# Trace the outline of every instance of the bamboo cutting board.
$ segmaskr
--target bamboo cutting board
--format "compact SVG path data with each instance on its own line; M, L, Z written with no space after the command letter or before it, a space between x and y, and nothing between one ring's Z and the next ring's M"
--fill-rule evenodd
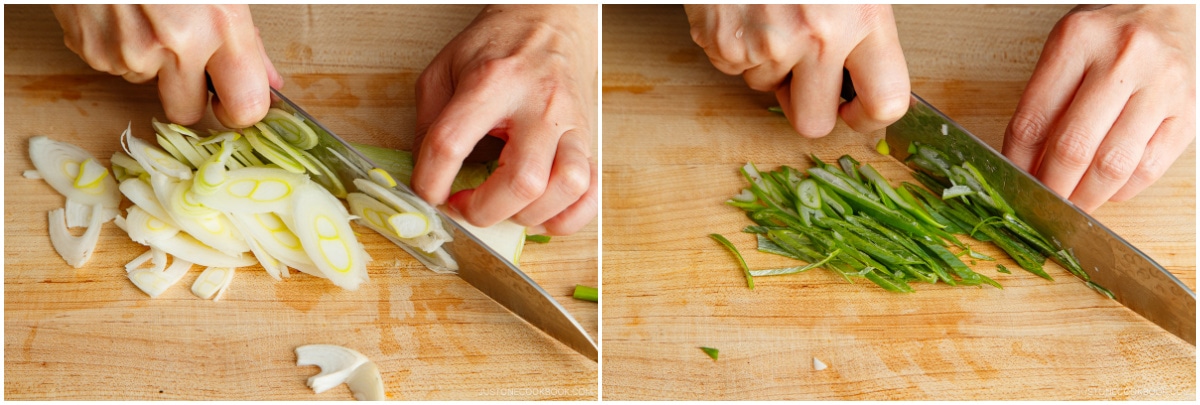
M27 156L28 138L42 134L83 147L105 164L119 147L118 136L131 121L134 136L153 140L150 117L165 119L154 86L139 86L91 69L64 46L61 30L47 6L5 6L5 142L4 393L6 399L300 399L353 399L345 385L315 396L304 381L319 371L316 366L296 367L295 347L326 342L357 349L380 366L388 399L596 399L598 365L548 337L454 275L435 275L368 228L355 226L374 261L369 268L371 281L353 293L295 271L291 278L277 283L257 266L239 269L229 290L219 302L197 299L188 289L200 271L193 269L180 283L153 301L132 285L123 272L123 265L146 250L109 223L104 226L99 246L86 268L72 269L51 249L45 214L65 201L42 181L21 178L22 171L33 168ZM415 115L413 90L416 77L437 52L477 14L479 6L337 6L267 6L251 8L269 53L287 83L284 92L335 131L353 141L395 148L411 148ZM594 336L598 335L597 304L571 299L574 284L598 284L597 228L594 222L577 234L525 247L521 268L561 303ZM212 117L193 128L216 128Z
M905 167L872 149L884 133L858 134L841 124L829 137L807 140L794 133L784 118L765 110L776 103L772 95L748 90L741 78L721 75L691 40L685 14L680 6L605 6L603 18L604 239L603 398L620 400L637 399L1196 399L1195 348L1089 289L1055 264L1047 267L1057 281L1049 282L1023 271L994 247L977 248L1014 270L1012 275L998 274L994 263L980 261L972 268L1003 283L1004 289L915 284L916 294L900 295L884 291L865 280L851 285L823 269L790 276L756 278L756 290L749 290L734 257L706 235L726 234L746 257L752 269L794 266L794 261L754 251L754 238L739 231L750 222L740 210L722 204L746 185L737 170L749 160L766 170L785 164L804 168L810 152L828 161L847 153L881 170L890 180L908 179ZM916 92L998 149L1007 124L1049 31L1068 6L895 6L898 28ZM1195 288L1195 149L1191 145L1163 179L1131 201L1106 204L1093 216ZM703 345L721 350L715 362L698 349ZM813 358L828 364L828 370L814 371Z

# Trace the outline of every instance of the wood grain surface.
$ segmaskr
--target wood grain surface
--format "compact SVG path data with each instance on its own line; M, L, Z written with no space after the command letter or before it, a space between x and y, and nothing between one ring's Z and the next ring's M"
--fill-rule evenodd
M316 366L296 367L295 347L326 342L357 349L379 365L389 400L440 399L597 399L598 365L532 327L454 275L435 275L369 229L355 226L374 261L369 266L370 282L353 293L301 273L278 283L256 266L241 269L220 302L197 299L188 289L200 271L194 268L178 285L152 300L128 281L122 266L146 250L110 223L105 225L95 254L84 269L72 269L51 249L45 212L63 205L64 199L43 182L20 176L32 166L27 156L28 138L39 134L78 144L106 164L118 145L118 135L131 122L134 136L153 140L150 117L165 119L154 85L132 85L117 77L92 70L63 45L62 32L47 6L5 6L5 98L4 399L260 399L351 400L345 385L315 396L304 381L319 371ZM443 46L473 19L480 6L278 6L251 7L269 54L286 82L284 93L349 140L396 148L411 148L415 116L413 91L416 77ZM521 268L549 292L594 336L598 336L597 305L570 298L575 284L598 284L598 229L595 221L577 234L526 247ZM218 127L212 115L194 128Z
M809 140L796 135L785 119L765 109L776 104L773 95L749 90L741 79L720 74L690 37L686 16L680 6L604 6L603 11L603 361L602 396L606 399L760 399L1196 399L1196 349L1117 303L1101 297L1054 264L1047 267L1057 281L1049 282L1023 271L999 251L986 245L977 248L1014 270L1012 275L997 274L994 263L980 262L973 268L1003 283L1004 289L915 284L916 294L891 294L866 281L850 285L825 270L756 280L756 290L749 290L734 258L706 235L724 233L745 254L752 269L791 266L794 261L754 251L754 238L739 231L750 222L741 211L722 203L745 186L737 169L749 160L766 169L785 164L807 168L809 152L830 160L848 152L894 179L907 178L905 167L872 149L883 133L858 134L841 124L827 137ZM915 92L997 148L1050 29L1069 6L895 6L897 24ZM1132 200L1104 205L1093 216L1195 288L1195 148L1193 143L1162 180ZM721 350L715 362L700 350L701 345ZM828 370L814 371L813 358L826 362Z

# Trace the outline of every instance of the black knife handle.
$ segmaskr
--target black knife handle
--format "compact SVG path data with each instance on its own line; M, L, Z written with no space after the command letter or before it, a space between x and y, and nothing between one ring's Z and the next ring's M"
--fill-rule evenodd
M843 76L841 86L841 90L840 94L842 99L843 99L847 102L852 101L856 96L856 92L854 88L850 73L847 69L843 68Z

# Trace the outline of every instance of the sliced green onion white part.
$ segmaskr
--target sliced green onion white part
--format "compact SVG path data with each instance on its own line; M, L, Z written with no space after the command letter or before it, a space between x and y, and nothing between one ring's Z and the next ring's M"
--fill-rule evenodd
M180 229L153 216L138 206L134 205L129 208L127 217L125 219L125 230L131 240L140 244L148 246L155 242L173 237L180 232Z
M102 166L94 163L95 159L86 151L74 145L52 140L44 136L35 136L29 140L29 156L36 169L53 189L67 198L83 205L100 205L114 210L118 207L120 200L115 181ZM87 165L85 175L81 176L81 164ZM82 186L76 186L76 180L83 180Z
M31 169L32 170L26 170L22 172L22 176L27 179L32 179L36 180L39 179L43 179L43 177L39 171Z
M247 214L231 213L230 217L237 225L244 235L252 239L262 247L263 251L287 266L309 274L324 278L323 274L318 270L305 251L299 239L279 216L273 213ZM285 278L287 273L281 273Z
M193 175L190 167L150 144L138 138L131 135L131 129L127 128L121 137L124 150L145 170L152 176L157 173L162 174L178 179L190 179Z
M193 284L191 288L192 293L198 297L204 299L211 299L217 302L231 283L235 273L235 268L219 267L207 267L199 276Z
M311 259L319 270L336 285L349 290L356 290L368 277L366 270L367 255L349 225L350 218L340 201L321 188L311 185L297 190L293 203L289 227L296 235Z
M321 371L317 374L308 378L306 383L315 393L320 394L345 382L349 382L349 387L358 400L383 400L382 378L378 374L378 368L374 366L367 357L356 351L341 346L325 344L311 344L296 348L297 366L318 366ZM368 364L372 364L365 369L361 368Z
M90 223L83 235L76 237L67 230L64 209L60 208L50 211L48 215L50 239L54 248L65 261L74 268L82 268L90 258L99 239L99 234L103 221L102 206L94 204Z
M174 257L170 265L163 271L158 271L141 269L130 271L126 276L132 281L134 285L147 294L152 298L156 298L181 279L191 267L193 263Z
M523 250L526 233L526 227L509 220L504 220L492 226L486 227L477 227L465 221L459 221L460 225L468 232L513 264L519 264L520 257Z
M271 108L263 119L262 122L268 126L278 134L283 140L293 147L302 150L307 150L312 148L317 145L318 139L317 135L309 125L299 116L277 108Z
M153 242L149 246L159 249L177 258L181 258L199 265L211 267L241 267L255 264L252 255L244 254L233 256L227 255L200 242L188 234L181 232L170 238Z

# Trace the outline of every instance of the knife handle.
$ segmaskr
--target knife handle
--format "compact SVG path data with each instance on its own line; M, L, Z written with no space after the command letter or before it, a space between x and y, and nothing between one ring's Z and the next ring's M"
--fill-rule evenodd
M843 77L842 79L840 96L847 102L852 101L856 96L856 92L854 88L850 73L847 69L843 68Z

